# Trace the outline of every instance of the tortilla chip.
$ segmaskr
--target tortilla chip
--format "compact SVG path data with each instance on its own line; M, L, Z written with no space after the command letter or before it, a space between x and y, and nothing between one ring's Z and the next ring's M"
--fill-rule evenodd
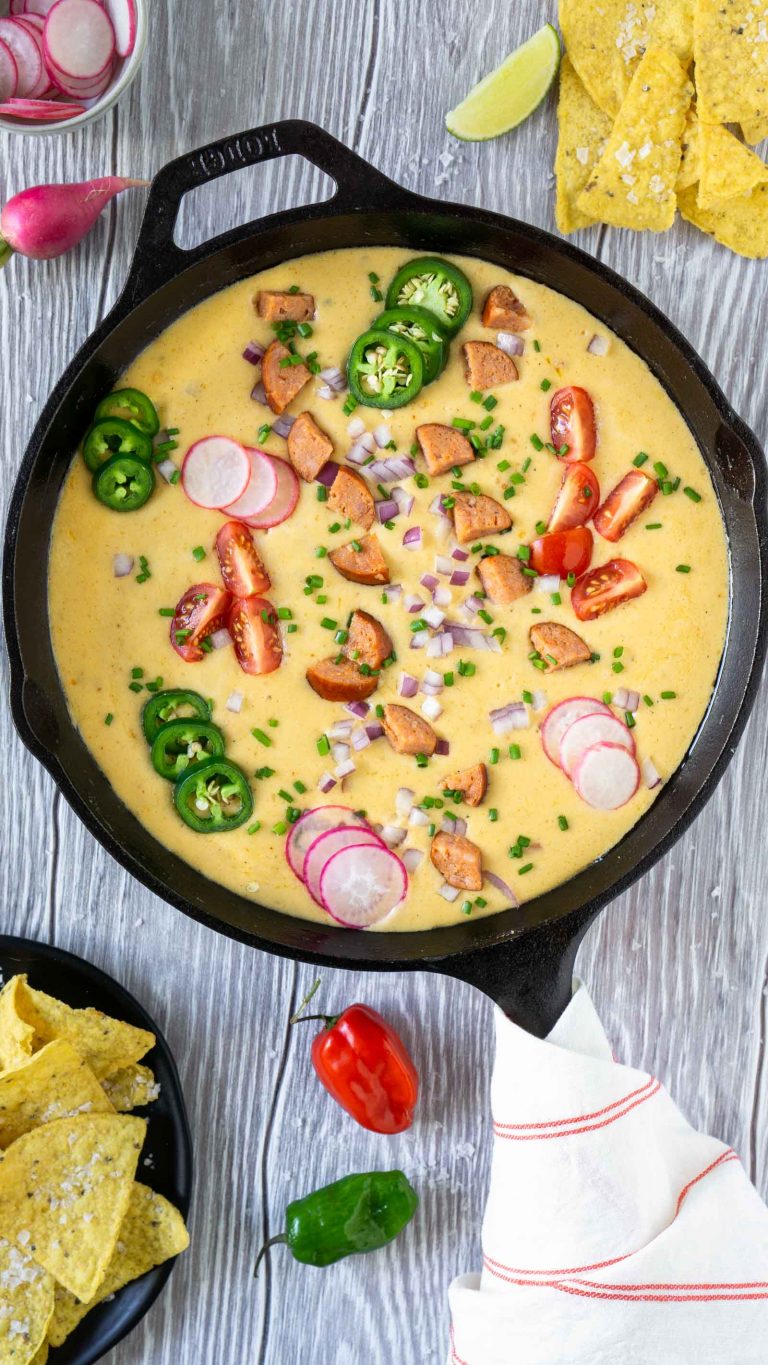
M140 1064L135 1064L129 1067L113 1073L102 1081L102 1087L108 1100L117 1112L128 1112L137 1107L143 1107L156 1100L160 1093L160 1088L150 1068Z
M124 1221L120 1228L118 1241L104 1277L92 1299L87 1303L82 1303L66 1290L56 1284L53 1316L48 1328L48 1337L52 1346L60 1346L91 1308L152 1268L181 1253L190 1244L183 1217L169 1201L142 1184L134 1183Z
M10 979L0 992L0 1071L21 1065L29 1059L34 1049L34 1028L22 1018L18 1006L18 995L21 983L26 979L17 975Z
M679 195L679 208L684 218L715 238L718 242L743 256L755 259L768 257L768 185L760 185L749 194L728 200L713 208L703 209L698 205L696 187L688 188Z
M561 62L558 110L559 137L555 163L556 183L556 219L559 230L566 234L590 225L594 221L576 207L576 199L585 186L596 162L602 153L611 129L611 120L592 100L569 59L566 55Z
M694 0L660 0L656 7L656 13L651 29L651 41L665 47L673 53L683 65L687 67L693 54L694 28Z
M49 1347L47 1341L45 1341L31 1360L30 1365L45 1365L48 1360L49 1352Z
M768 116L768 43L765 5L754 0L695 0L694 17L694 52L700 119L717 124L763 120Z
M759 156L745 146L727 129L719 125L701 124L700 129L700 177L698 193L698 206L703 209L715 207L724 201L749 193L758 185L768 182L768 169Z
M682 156L676 184L676 188L678 192L698 183L700 173L699 124L696 105L694 101L689 108L682 140Z
M675 213L675 185L680 165L684 128L693 89L682 66L674 56L663 48L653 47L645 55L639 65L604 152L577 201L578 208L588 215L619 227L664 231L673 224Z
M767 118L742 122L741 127L742 133L746 142L752 146L757 145L768 137L768 116Z
M75 1009L29 986L26 977L22 975L17 997L17 1007L24 1020L34 1028L35 1032L44 1043L63 1037L79 1052L98 1079L139 1061L155 1044L154 1034L115 1019L95 1009Z
M38 1362L38 1352L43 1348L54 1305L54 1282L50 1274L34 1262L28 1250L14 1245L0 1237L0 1365L28 1365L32 1362Z
M146 1121L135 1117L107 1114L85 1115L53 1121L22 1136L5 1151L0 1162L0 1234L19 1246L27 1246L37 1261L78 1298L87 1301L96 1292L113 1252L129 1200L136 1167L146 1131Z
M103 1089L79 1054L62 1038L45 1046L18 1068L0 1073L0 1148L6 1148L24 1133L53 1120L73 1116L78 1113L113 1113L114 1109Z

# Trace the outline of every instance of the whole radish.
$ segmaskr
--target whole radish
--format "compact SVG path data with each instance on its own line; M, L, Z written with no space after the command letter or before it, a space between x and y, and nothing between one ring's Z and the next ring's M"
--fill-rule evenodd
M147 186L147 181L112 176L80 183L41 185L24 190L9 200L0 213L0 269L14 252L35 259L50 259L65 253L84 238L113 197L130 187Z

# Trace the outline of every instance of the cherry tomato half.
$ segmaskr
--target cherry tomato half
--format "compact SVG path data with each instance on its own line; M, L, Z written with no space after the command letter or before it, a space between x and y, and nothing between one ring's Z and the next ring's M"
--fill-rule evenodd
M618 541L634 521L651 503L658 492L658 481L640 470L631 470L608 495L595 514L594 519L595 529L606 539L613 542Z
M257 549L250 529L241 522L232 519L221 527L216 538L216 549L219 560L222 579L225 586L234 596L239 598L264 593L271 587L271 581Z
M244 672L255 675L270 673L279 667L282 659L282 645L277 623L277 615L275 609L267 599L256 595L234 600L230 610L227 625L233 640L238 663Z
M636 564L624 559L615 559L595 568L578 580L572 590L571 601L576 616L583 621L592 620L630 600L643 594L647 588L647 584Z
M600 490L597 478L589 465L581 462L575 462L567 465L549 520L549 532L555 532L583 525L591 518L599 505L600 497Z
M572 573L578 577L588 568L591 561L593 545L593 537L591 531L582 525L568 529L551 532L532 542L530 564L541 575L558 575L563 578Z
M560 451L565 446L569 447L561 457L567 463L591 460L595 454L597 438L594 406L588 391L576 386L568 386L557 391L552 398L550 407L551 439L556 451Z
M201 643L217 630L226 626L228 613L232 599L228 591L209 583L202 583L191 586L178 602L170 627L170 639L173 647L183 660L192 663L200 662L205 655Z

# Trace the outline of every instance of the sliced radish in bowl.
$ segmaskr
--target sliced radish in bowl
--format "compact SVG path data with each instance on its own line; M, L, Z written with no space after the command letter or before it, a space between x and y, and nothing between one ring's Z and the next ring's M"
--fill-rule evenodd
M34 121L59 122L79 115L85 112L85 106L81 104L65 104L52 101L17 99L12 99L0 104L0 114Z
M358 828L346 826L329 830L319 834L308 849L304 862L304 881L308 892L318 904L323 904L320 889L321 880L326 867L332 858L340 851L353 847L367 847L386 848L383 840L370 828Z
M5 102L14 96L17 87L18 77L18 71L12 50L0 39L0 102Z
M553 707L546 717L541 728L541 739L546 755L556 766L560 767L560 744L565 732L577 719L590 714L597 713L613 716L608 706L596 699L584 696L576 696L564 700Z
M15 19L5 17L0 19L0 40L11 50L17 69L17 80L16 89L12 93L21 98L35 98L49 85L38 44L30 31Z
M112 23L115 36L117 56L124 58L130 56L135 46L137 27L137 13L135 0L102 0Z
M367 828L366 821L349 808L339 805L328 805L309 809L292 825L286 840L286 858L291 869L298 878L303 880L304 859L309 848L319 834L333 828L348 827L360 827Z
M245 447L250 463L250 477L244 493L230 506L224 509L228 515L240 520L255 516L265 510L275 498L278 490L277 474L270 457L258 449Z
M599 743L611 744L624 749L634 756L635 750L635 743L631 732L625 724L612 715L606 716L600 712L578 718L566 731L562 738L560 746L560 766L569 777L573 778L578 763L585 750Z
M277 478L277 491L271 503L261 512L246 519L249 526L258 529L268 529L279 524L288 518L294 510L298 501L300 489L299 481L293 467L286 461L274 456L268 456Z
M608 811L617 809L624 805L636 794L640 781L640 770L634 756L623 747L610 743L598 743L583 751L575 769L573 778L575 788L580 797L592 808Z
M405 899L408 887L407 871L400 858L388 848L371 845L347 847L334 854L325 865L320 880L320 893L323 906L333 919L348 928L363 929L381 921Z
M100 76L112 63L116 49L114 30L107 12L97 0L57 0L47 15L44 33L44 47L48 66L67 76L82 80L89 80Z
M59 0L25 0L24 7L24 13L28 16L36 16L40 17L44 20L50 11Z
M185 492L192 502L201 507L211 509L228 508L242 496L248 484L251 474L251 464L246 449L231 438L220 436L209 436L192 445L187 452L182 467L181 481Z

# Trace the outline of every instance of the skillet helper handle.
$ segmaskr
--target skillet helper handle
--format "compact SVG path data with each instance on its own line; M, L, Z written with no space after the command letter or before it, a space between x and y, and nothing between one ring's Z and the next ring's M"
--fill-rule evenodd
M153 179L124 294L133 307L209 250L210 242L186 251L174 242L174 231L182 199L189 191L241 169L291 155L301 155L336 182L336 193L321 205L321 211L337 214L403 205L416 199L316 124L301 120L286 120L264 125L220 140L186 153L163 167ZM221 239L223 245L234 235L226 232Z

